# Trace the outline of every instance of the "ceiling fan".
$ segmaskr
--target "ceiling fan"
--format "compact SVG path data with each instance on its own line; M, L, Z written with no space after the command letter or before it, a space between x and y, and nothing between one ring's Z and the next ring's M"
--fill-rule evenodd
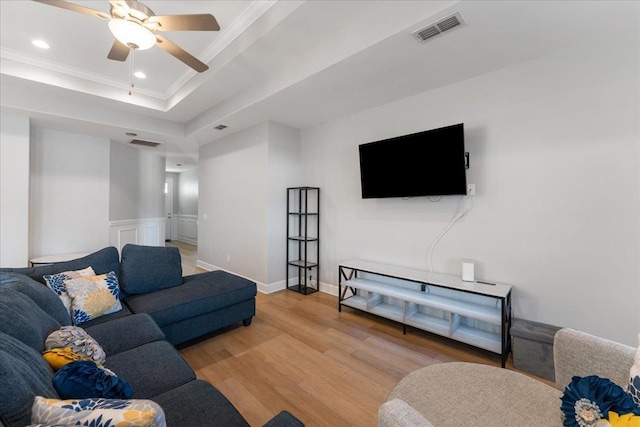
M110 6L110 15L87 7L61 0L32 0L37 2L88 15L108 20L109 28L116 38L107 57L112 60L125 61L132 50L143 50L148 49L155 45L161 48L198 72L205 72L209 67L205 64L165 37L156 32L161 31L219 31L220 28L214 16L210 14L164 15L157 15L150 9L139 1L133 0L109 0Z

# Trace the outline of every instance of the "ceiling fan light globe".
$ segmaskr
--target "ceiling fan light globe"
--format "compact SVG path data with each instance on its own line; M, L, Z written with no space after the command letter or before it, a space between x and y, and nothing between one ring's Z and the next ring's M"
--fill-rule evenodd
M156 44L156 37L152 32L143 26L135 22L121 19L112 19L109 23L109 28L112 33L121 43L139 50L145 50L150 48Z

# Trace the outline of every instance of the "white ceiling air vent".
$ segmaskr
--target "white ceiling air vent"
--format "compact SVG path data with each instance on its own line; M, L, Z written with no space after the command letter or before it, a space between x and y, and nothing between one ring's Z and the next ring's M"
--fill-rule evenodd
M435 22L413 32L412 35L416 36L421 43L431 38L451 29L465 24L466 23L462 15L459 11L457 11Z
M161 143L137 139L132 139L129 143L133 145L137 145L141 146L150 147L154 148L160 145L161 145Z

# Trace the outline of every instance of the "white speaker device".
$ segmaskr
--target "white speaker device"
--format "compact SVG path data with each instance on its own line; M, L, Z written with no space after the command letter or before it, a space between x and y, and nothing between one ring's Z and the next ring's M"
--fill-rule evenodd
M472 282L475 280L474 275L474 263L471 261L463 261L462 264L462 279L463 281Z

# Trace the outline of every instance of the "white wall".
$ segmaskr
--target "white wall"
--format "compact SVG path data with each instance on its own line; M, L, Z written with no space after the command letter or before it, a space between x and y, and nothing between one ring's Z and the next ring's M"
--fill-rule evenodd
M35 128L32 132L31 161L30 176L31 180L30 209L30 257L73 252L92 252L108 245L109 207L109 139L94 137L53 130Z
M288 187L301 186L300 177L300 130L274 122L268 122L268 129L268 213L267 230L268 264L268 283L272 284L286 279L286 226L287 214L286 203L287 197L286 192ZM283 283L283 287L287 284Z
M164 246L165 198L164 192L165 174L165 158L154 152L139 149L114 141L110 141L110 152L109 243L120 249L127 243L154 246Z
M278 123L266 122L201 147L199 155L199 185L202 190L199 194L198 261L203 268L222 268L256 281L260 291L271 292L285 288L286 264L286 188L300 184L300 153L299 130Z
M267 124L263 123L200 147L199 154L199 185L202 190L199 194L199 231L198 260L202 265L222 268L263 283L267 281L267 212L268 194L267 169L268 139Z
M29 259L29 181L30 121L28 117L14 114L0 113L0 267L27 267Z
M323 197L321 232L322 281L337 284L337 263L354 257L425 269L427 248L453 215L461 197L445 197L435 204L423 198L407 200L397 199L362 200L360 194L358 144L461 122L465 124L466 148L472 154L468 182L478 185L473 210L444 237L433 254L434 271L459 275L462 258L477 260L476 278L513 284L514 316L578 329L635 346L640 324L640 128L639 42L637 36L571 49L310 128L302 131L302 155L306 184L322 187Z
M140 150L136 148L127 146L118 142L110 141L110 194L109 217L110 221L150 218L164 218L164 205L165 159L158 154Z

